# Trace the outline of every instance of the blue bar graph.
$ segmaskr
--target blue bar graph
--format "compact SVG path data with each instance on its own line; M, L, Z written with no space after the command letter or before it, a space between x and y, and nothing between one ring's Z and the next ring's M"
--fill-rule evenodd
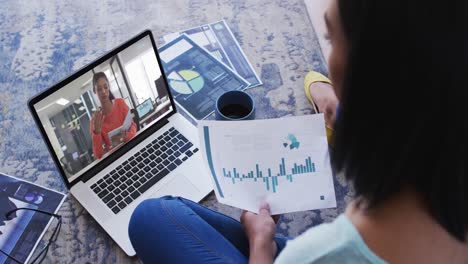
M277 168L279 169L277 173L273 172L271 168L262 169L259 163L252 170L240 174L239 170L235 168L228 170L227 168L223 168L223 177L231 179L233 185L237 183L235 182L243 181L243 179L253 179L256 183L260 177L261 178L267 191L271 191L276 194L278 183L278 177L285 177L291 184L293 181L293 176L304 174L311 174L316 172L315 162L313 163L310 156L304 160L304 164L300 164L294 163L294 165L290 167L289 172L287 172L285 158L282 158ZM210 138L208 125L203 127L206 154L209 168L219 195L224 199L224 194L221 188L214 166L211 151ZM264 177L262 172L266 172Z
M224 195L220 186L218 179L217 179L213 163L212 158L211 152L211 148L209 134L209 127L205 126L204 127L204 134L205 146L207 157L209 167L211 172L214 179L215 184L219 194L222 197L224 197ZM229 177L232 177L230 172L226 175L229 175ZM232 178L233 184L235 184L235 182L234 178Z
M231 178L233 184L244 179L252 179L256 182L258 178L262 178L263 183L265 183L266 190L276 193L278 185L278 177L285 177L287 181L293 183L293 176L304 174L310 174L316 172L315 165L312 161L310 156L304 160L304 164L299 164L295 163L290 169L289 173L286 172L286 163L285 158L281 158L280 164L278 165L279 171L278 173L273 173L271 168L266 168L267 177L263 177L263 171L258 163L255 166L255 171L251 171L246 174L242 174L241 177L234 177L231 175L238 175L238 169L233 167L231 171L226 168L223 168L223 176L227 178Z

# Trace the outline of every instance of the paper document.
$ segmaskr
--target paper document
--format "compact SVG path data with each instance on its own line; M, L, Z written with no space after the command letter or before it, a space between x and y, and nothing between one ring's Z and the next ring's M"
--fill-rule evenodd
M231 30L225 21L223 20L212 23L203 25L171 34L165 35L162 40L166 43L172 41L180 35L185 33L196 43L210 52L213 56L236 72L250 83L249 88L258 86L262 84L252 65L247 58Z
M109 132L108 131L108 135L109 139L113 139L111 138L125 131L128 131L130 128L132 120L132 116L130 110L129 110L123 122L122 126L119 127Z
M5 253L12 256L22 263L27 263L42 237L46 232L53 219L51 216L34 211L21 209L10 214L7 219L6 213L19 208L26 208L34 210L40 210L51 213L56 213L59 209L66 197L65 194L19 179L15 177L0 173L0 248L4 253L0 253L0 264L7 263L16 263L6 256Z
M336 207L336 200L334 188L332 171L330 165L327 140L323 114L265 120L243 121L201 121L198 125L201 147L207 172L212 179L213 185L218 201L225 204L258 213L259 205L264 201L269 203L272 215L300 211Z
M195 120L200 120L205 118L213 112L217 98L226 91L239 90L244 90L251 84L223 63L215 58L206 50L197 44L187 35L183 34L160 48L159 52L169 86L176 102Z

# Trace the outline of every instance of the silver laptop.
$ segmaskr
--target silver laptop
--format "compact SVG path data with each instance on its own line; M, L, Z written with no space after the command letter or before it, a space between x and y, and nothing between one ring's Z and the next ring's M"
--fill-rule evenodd
M151 31L145 31L57 84L31 99L28 104L31 111L58 169L71 193L96 220L120 247L130 256L136 255L128 236L128 226L131 214L139 203L146 199L166 195L181 196L198 202L212 190L210 179L203 173L201 156L198 146L197 130L192 124L176 111L175 104L167 83ZM153 104L151 113L140 118L135 108L139 105L149 101ZM92 115L101 110L103 114L100 127ZM116 136L108 133L120 127L121 131ZM130 110L132 117L129 127L127 114ZM156 83L164 85L156 88Z

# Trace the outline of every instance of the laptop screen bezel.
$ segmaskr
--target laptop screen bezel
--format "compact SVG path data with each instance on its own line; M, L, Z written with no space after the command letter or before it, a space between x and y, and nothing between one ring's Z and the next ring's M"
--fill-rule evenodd
M32 115L34 120L40 131L55 164L59 171L64 182L69 190L76 184L81 181L87 181L104 169L131 149L140 143L156 131L168 123L168 119L177 112L174 99L168 84L157 48L151 30L145 30L124 43L105 54L91 63L83 67L54 85L31 98L28 102L28 107ZM166 84L168 95L172 109L165 116L137 135L130 141L77 178L70 182L54 150L49 138L34 106L38 103L84 74L90 71L94 68L147 36L149 36L158 62L162 77Z

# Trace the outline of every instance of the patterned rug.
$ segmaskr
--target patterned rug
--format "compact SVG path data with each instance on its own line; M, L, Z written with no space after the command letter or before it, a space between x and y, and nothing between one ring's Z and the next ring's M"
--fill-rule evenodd
M303 77L308 70L315 70L327 74L326 66L314 31L302 0L161 0L157 1L145 0L123 1L101 0L76 1L66 0L34 1L16 1L0 0L0 110L0 171L61 191L67 192L27 108L28 99L148 27L156 37L173 32L199 25L225 19L261 78L265 85L247 91L255 97L258 119L286 116L312 114L312 109L303 92ZM50 249L45 263L139 263L138 258L128 258L73 197L69 196L60 211L64 218L62 230L56 243ZM350 198L350 189L340 174L335 180L338 207L334 209L319 210L282 215L277 231L286 236L294 237L312 226L332 220L343 211L346 203ZM218 203L212 193L201 203L238 219L241 211Z

